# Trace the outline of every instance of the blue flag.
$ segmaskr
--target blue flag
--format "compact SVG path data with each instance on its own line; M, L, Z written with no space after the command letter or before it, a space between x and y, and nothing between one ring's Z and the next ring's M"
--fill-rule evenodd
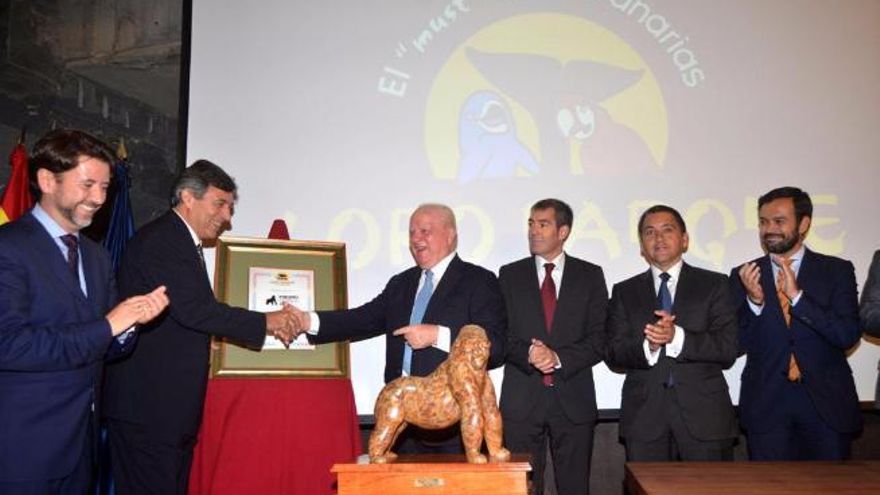
M127 241L134 235L135 230L129 190L131 185L127 165L121 160L115 164L113 183L116 189L116 193L112 208L111 216L107 232L103 242L104 247L109 251L114 269L118 270ZM97 459L98 466L93 495L115 495L115 488L112 477L112 471L106 427L102 426L100 432ZM120 155L124 157L124 146L120 145Z
M133 213L130 200L130 180L126 164L120 161L115 165L113 182L116 189L116 193L112 208L111 216L107 232L103 244L110 254L114 269L118 269L126 243L133 236L135 231L134 226Z

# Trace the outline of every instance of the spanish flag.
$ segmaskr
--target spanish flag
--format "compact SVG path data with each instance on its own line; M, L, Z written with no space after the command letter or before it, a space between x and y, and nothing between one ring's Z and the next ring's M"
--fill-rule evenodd
M10 162L12 169L9 181L2 193L0 200L0 225L17 219L32 207L34 202L30 193L29 186L26 149L22 143L17 143L10 156Z

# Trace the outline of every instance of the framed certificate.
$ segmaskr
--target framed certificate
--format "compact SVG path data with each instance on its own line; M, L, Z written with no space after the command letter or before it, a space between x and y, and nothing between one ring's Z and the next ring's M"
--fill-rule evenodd
M218 301L255 311L266 312L280 310L286 301L303 310L320 310L345 309L347 304L345 245L341 243L302 241L290 241L235 237L224 237L219 239L216 252L215 291ZM303 334L287 348L273 337L267 337L262 350L254 351L220 339L214 341L211 360L212 377L349 377L348 342L311 345Z

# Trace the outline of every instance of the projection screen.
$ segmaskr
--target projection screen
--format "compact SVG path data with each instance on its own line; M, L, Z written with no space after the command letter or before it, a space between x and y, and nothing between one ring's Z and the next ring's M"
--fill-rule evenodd
M231 234L265 237L274 218L285 218L294 238L346 242L350 306L363 304L379 293L391 276L413 264L407 249L408 214L421 202L443 202L456 209L462 258L493 270L527 255L526 220L531 203L550 196L566 200L575 210L575 225L566 252L602 265L609 286L647 268L639 253L635 223L642 209L661 201L683 212L692 239L685 260L694 265L728 273L732 267L761 254L757 232L756 197L774 187L797 184L812 195L816 208L808 243L813 250L852 259L861 285L874 249L880 247L877 225L880 143L880 1L764 0L720 1L551 0L483 1L326 0L321 2L193 0L187 157L214 160L238 179L240 197ZM368 415L383 383L384 337L352 344L352 376L359 413ZM861 401L873 399L880 346L863 340L850 357ZM595 368L599 408L617 409L623 377L598 364ZM726 374L735 403L738 399L742 358Z

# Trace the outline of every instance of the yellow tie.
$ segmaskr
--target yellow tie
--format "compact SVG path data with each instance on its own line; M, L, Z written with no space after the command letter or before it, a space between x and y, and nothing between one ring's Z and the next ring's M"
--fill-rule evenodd
M784 284L784 268L780 266L776 281L777 294L787 328L791 326L791 311L790 300L783 290ZM789 381L799 381L801 378L801 374L793 352L790 356L789 367L787 376ZM793 259L787 259L783 262L789 266L793 263Z

